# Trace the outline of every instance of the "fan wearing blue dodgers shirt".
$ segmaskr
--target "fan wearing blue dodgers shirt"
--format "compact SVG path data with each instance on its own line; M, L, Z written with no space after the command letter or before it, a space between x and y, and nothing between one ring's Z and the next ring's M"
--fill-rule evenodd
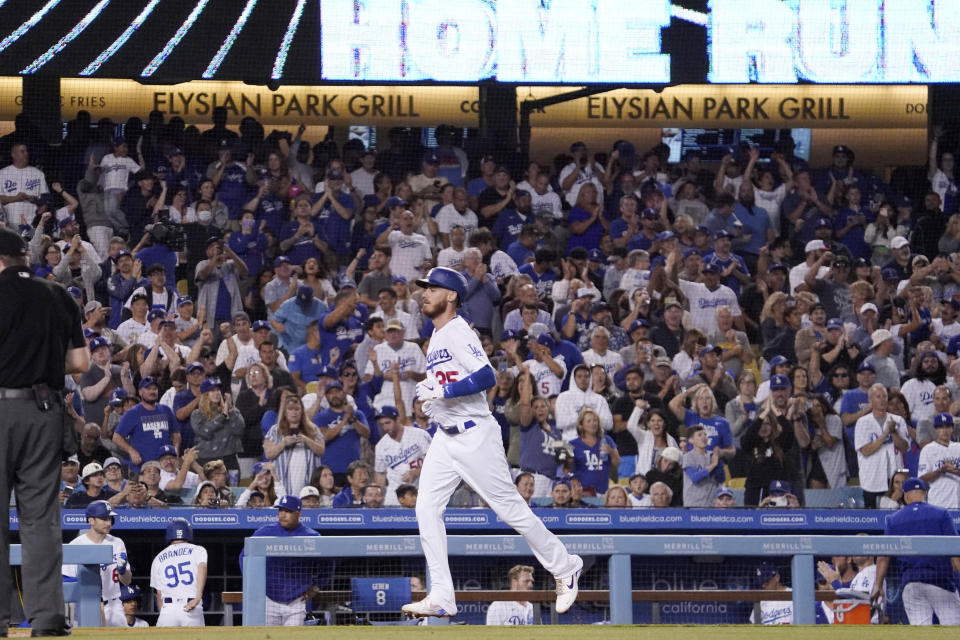
M313 559L278 557L269 557L266 562L266 587L265 624L269 626L303 626L306 613L306 602L308 590L327 579L332 572L331 562L323 559ZM277 501L277 522L262 526L253 533L252 537L315 537L320 535L317 531L300 524L302 502L298 497L293 495L284 495ZM242 551L239 558L240 567L243 572L244 555Z
M188 521L182 518L173 518L168 522L165 538L168 546L155 557L152 563L150 585L156 592L157 606L161 609L155 626L166 627L204 626L202 598L207 578L207 552L203 547L193 544L193 531Z
M179 423L170 407L158 404L159 391L156 379L151 376L145 376L139 384L141 402L125 412L113 435L113 442L125 452L131 463L131 469L137 473L143 461L158 460L164 445L172 445L179 449L181 439L179 429Z
M101 598L103 605L103 617L106 627L123 627L127 624L120 598L121 587L130 584L132 580L132 569L127 560L127 550L122 540L110 534L114 521L114 509L108 502L101 500L90 503L86 509L86 516L90 529L71 541L70 545L93 545L108 544L113 547L113 558L111 562L100 565L101 589ZM63 564L62 573L65 582L77 582L77 564Z
M416 508L421 540L429 571L431 588L425 599L401 607L406 615L416 617L449 617L457 614L454 587L447 557L443 511L449 499L462 480L469 484L505 522L522 535L541 564L555 576L557 584L556 611L566 613L576 600L583 561L579 556L569 554L559 540L534 514L513 485L500 435L500 427L490 413L485 391L496 384L496 376L477 336L457 313L457 307L468 286L464 277L452 269L439 267L431 270L425 279L416 281L423 289L423 313L431 319L435 327L427 353L428 378L417 385L418 398L425 401L424 410L439 426L423 465Z
M902 555L897 557L904 608L911 625L930 625L935 613L941 625L960 625L960 597L957 592L960 585L960 557ZM926 503L928 485L920 478L908 478L902 485L905 507L886 517L884 536L958 536L951 514L945 509ZM879 599L890 561L888 556L877 556L876 580L870 597L874 602Z

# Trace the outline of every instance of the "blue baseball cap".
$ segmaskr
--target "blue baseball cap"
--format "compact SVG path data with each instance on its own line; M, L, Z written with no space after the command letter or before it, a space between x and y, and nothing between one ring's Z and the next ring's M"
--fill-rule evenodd
M327 377L335 379L339 378L339 371L334 366L328 365L323 367L319 373L318 372L318 377Z
M149 386L158 386L156 378L152 376L144 376L141 380L138 386L139 390Z
M196 371L204 371L205 369L204 365L198 361L194 361L189 364L186 368L186 373L190 374Z
M376 414L376 419L385 418L398 418L399 416L398 410L395 407L387 405L382 407Z
M827 321L826 326L827 330L836 329L843 329L844 327L842 320L839 318L832 318Z
M771 370L778 366L789 364L788 360L785 356L781 355L777 355L769 360L769 366Z
M676 233L670 230L666 230L655 235L655 240L659 242L664 242L674 238L676 238Z
M734 497L734 492L729 487L725 486L719 486L716 490L713 497L717 498L725 496L730 497Z
M83 292L78 287L74 286L67 287L67 292L74 298L83 298Z
M656 255L651 261L650 266L651 270L659 266L665 266L666 261L666 257L663 255Z
M648 207L643 210L641 216L643 218L653 219L657 219L661 216L658 210L654 208Z
M606 260L606 258L602 251L596 249L591 249L588 253L588 260L595 262L602 262Z
M284 495L275 503L274 507L282 510L298 512L302 510L302 504L299 497L292 495Z
M791 386L789 379L786 375L780 374L776 374L770 378L770 390L789 389Z
M875 366L871 362L867 361L863 361L858 367L857 371L858 373L864 371L870 371L876 373Z
M505 330L501 333L500 340L502 342L506 340L517 339L518 337L517 332L510 330Z
M702 273L721 273L721 267L713 262L705 262L702 267Z
M132 260L132 256L131 252L125 249L120 249L116 254L113 259L114 262L118 262L122 257L130 257Z
M177 308L187 304L193 304L192 298L188 296L182 296L177 298L176 305Z
M628 333L632 333L636 330L643 327L649 327L649 323L646 319L642 318L637 318L631 325Z
M711 344L706 344L699 352L697 357L702 358L706 355L712 352L718 354L718 355L722 353L722 348Z
M164 310L157 309L153 309L148 312L147 317L147 321L151 322L156 319L160 319L164 318L165 314Z
M788 267L784 263L774 262L769 265L767 272L771 273L776 270L781 270L788 273Z
M394 275L392 281L394 284L399 282L405 284L407 283L407 279L405 276L399 275Z
M775 565L769 562L763 562L756 567L755 575L757 582L761 584L765 583L777 575L779 572Z
M127 396L126 390L122 388L117 388L112 391L109 398L109 402L110 406L120 406L123 402L123 401Z
M430 164L439 164L440 160L440 156L437 152L432 150L428 150L425 154L423 158L423 162Z
M337 380L333 380L335 381L328 382L325 387L325 393L328 392L332 389L343 389L343 385Z
M553 337L548 333L544 333L538 336L536 340L538 344L545 346L552 350L556 347L556 343Z
M709 228L704 225L697 225L695 228L695 233L702 233L706 235L710 235L710 231Z
M895 204L898 207L908 207L913 205L912 199L910 197L903 195L896 197Z
M265 320L259 320L254 322L252 326L253 331L263 330L265 329L269 331L271 330L271 326L269 322Z
M721 229L714 233L714 239L728 238L732 238L734 234L725 229Z
M933 425L935 428L944 427L953 427L954 423L954 417L949 413L943 412L935 415L933 419Z
M684 260L690 256L695 254L699 255L699 251L696 249L691 247L684 250L682 254L682 257Z
M905 494L911 491L920 490L927 492L929 488L926 482L919 478L909 478L903 482L902 489L903 493Z
M385 206L389 208L390 207L407 206L408 202L399 197L395 196L391 196L391 197L387 199Z
M99 333L89 328L84 328L83 331L84 338L90 340L88 339L94 338L100 335Z
M884 281L891 280L901 280L900 275L897 269L893 267L889 267L881 269L881 276Z
M517 199L523 197L531 197L531 195L529 191L522 189L517 189L514 195L516 200Z
M89 348L91 353L100 348L104 347L109 348L109 343L106 338L101 336L97 336L92 339L89 344Z
M821 217L817 221L814 227L818 229L821 228L832 227L832 223L829 219Z
M278 256L274 261L274 267L278 267L283 264L291 264L291 260L286 256Z
M200 393L205 393L212 390L220 388L220 380L213 378L207 378L201 383L200 388Z
M165 456L170 455L177 457L178 455L176 449L173 445L168 444L162 446L159 453L158 458L161 458Z
M789 483L781 480L774 480L769 484L769 488L768 492L772 495L777 494L783 494L790 493L791 488Z
M296 301L299 306L304 307L310 305L314 298L314 292L312 287L302 283L298 288L296 297Z

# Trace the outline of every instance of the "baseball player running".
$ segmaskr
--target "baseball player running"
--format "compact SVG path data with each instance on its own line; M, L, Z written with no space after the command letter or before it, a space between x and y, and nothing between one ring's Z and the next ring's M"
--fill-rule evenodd
M130 585L132 578L132 572L127 560L127 553L124 542L110 534L114 521L114 509L107 501L99 500L88 505L86 509L87 521L91 528L70 542L71 545L87 545L110 544L113 548L113 562L100 566L101 580L101 594L104 626L121 627L127 625L121 600L121 585ZM62 574L65 582L75 582L77 578L77 564L65 564L62 568Z
M447 557L446 533L442 517L446 504L462 479L474 489L501 518L523 536L539 561L556 578L557 592L556 611L566 613L576 600L583 561L579 556L569 554L563 545L532 512L512 483L498 424L490 412L485 392L496 384L496 376L477 336L457 312L468 285L463 275L449 268L438 267L431 270L425 279L417 280L417 285L425 289L422 310L432 320L434 327L427 356L427 379L417 384L417 397L425 401L423 410L439 426L423 463L416 511L421 540L430 576L430 592L423 600L402 606L403 613L411 617L453 617L457 612L454 588Z
M151 569L151 579L150 586L156 591L157 605L160 611L156 627L204 626L202 599L203 591L207 577L207 552L203 547L192 544L193 538L192 528L188 521L182 518L174 518L169 521L166 532L167 547L154 558Z
M960 625L960 597L957 590L960 579L960 558L940 556L917 556L903 555L897 557L902 588L902 602L910 625L931 625L935 613L941 625ZM959 535L948 510L927 503L928 484L920 478L910 478L903 482L902 488L905 506L886 518L884 535L894 536ZM890 561L890 557L878 556L876 562L876 576L871 595L873 601L879 600Z

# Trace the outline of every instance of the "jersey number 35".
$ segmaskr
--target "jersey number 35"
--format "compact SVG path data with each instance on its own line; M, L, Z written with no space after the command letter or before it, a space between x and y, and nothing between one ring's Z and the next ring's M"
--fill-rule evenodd
M434 372L437 379L440 384L444 384L456 382L460 374L456 371L442 371L438 370Z

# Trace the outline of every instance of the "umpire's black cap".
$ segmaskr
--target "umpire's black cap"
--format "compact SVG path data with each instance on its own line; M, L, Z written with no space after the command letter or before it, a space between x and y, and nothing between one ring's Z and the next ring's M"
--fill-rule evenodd
M15 256L21 256L27 254L27 245L19 234L6 228L0 228L0 255Z

